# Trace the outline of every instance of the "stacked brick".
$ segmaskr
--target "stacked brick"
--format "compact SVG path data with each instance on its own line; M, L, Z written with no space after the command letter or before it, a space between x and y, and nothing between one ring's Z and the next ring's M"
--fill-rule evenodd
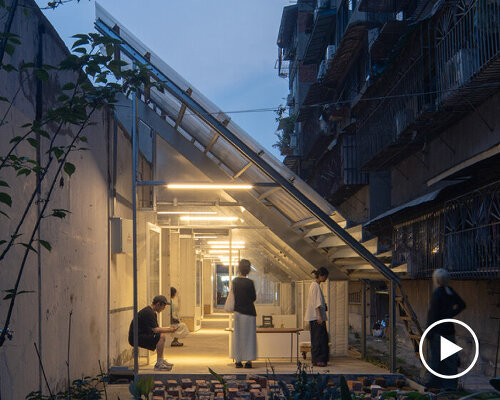
M183 378L179 380L170 379L165 382L161 381L155 381L152 400L224 400L224 386L218 380L212 380ZM285 383L280 383L276 380L267 379L266 377L257 375L248 375L246 379L237 379L235 375L223 376L227 387L227 395L229 400L266 400L272 398L278 400L287 399L283 390L285 386L289 395L293 395L294 391L293 385ZM397 379L394 386L388 386L384 377L371 378L361 377L355 380L346 380L349 390L356 398L373 399L379 399L385 392L397 390L401 395L411 389L407 387L405 379ZM332 382L329 386L334 387Z

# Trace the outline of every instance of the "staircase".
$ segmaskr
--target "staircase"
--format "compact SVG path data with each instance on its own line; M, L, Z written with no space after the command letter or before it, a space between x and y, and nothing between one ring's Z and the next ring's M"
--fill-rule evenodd
M360 279L385 279L375 268L357 254L351 247L347 245L327 227L314 220L296 227L302 231L303 237L313 242L315 247L326 251L334 265L346 273L351 280ZM392 257L392 251L385 251L380 249L377 237L366 237L362 225L347 227L347 221L336 211L330 217L355 239L390 269L400 278L404 277L407 273L407 264L393 266ZM395 296L396 306L416 355L419 360L419 344L423 331L417 318L400 283L396 282L397 291Z
M229 314L225 313L216 313L212 314L208 314L204 315L201 321L201 329L210 329L223 330L229 327Z

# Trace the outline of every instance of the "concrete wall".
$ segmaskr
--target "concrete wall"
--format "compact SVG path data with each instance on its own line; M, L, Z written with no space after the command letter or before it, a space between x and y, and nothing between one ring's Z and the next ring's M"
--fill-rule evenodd
M69 178L65 173L62 180L58 180L49 208L64 208L72 211L64 219L44 218L40 228L42 239L48 240L52 246L51 253L42 248L39 261L35 255L30 254L21 281L20 289L34 292L19 295L14 306L10 327L14 332L14 339L6 341L0 351L0 397L4 400L23 399L27 393L40 387L38 361L33 344L37 342L49 384L55 392L66 386L66 369L69 320L71 313L71 345L69 357L71 379L99 372L99 360L106 366L107 355L108 219L107 155L108 137L105 128L108 122L105 112L97 112L92 119L97 124L87 131L89 151L72 153L68 160L77 166L75 174ZM17 65L23 60L27 62L35 59L40 40L44 64L56 64L68 54L65 46L38 9L34 1L24 0L19 3L29 10L27 16L19 6L11 31L20 35L22 50L18 48L11 59L8 55L4 61ZM6 72L2 69L0 73L0 95L10 99L19 91L0 131L0 153L3 157L9 148L10 139L27 131L21 125L35 118L36 81L31 72ZM9 213L10 219L1 216L0 227L2 240L12 233L35 183L34 175L15 177L11 171L1 170L1 179L9 182L11 186L7 191L13 198L14 206L10 209L0 208ZM0 290L13 288L24 252L22 246L16 246L0 264ZM75 78L69 75L51 74L49 81L42 84L43 109L54 104L55 98L60 94L59 86ZM33 211L27 215L26 226L22 228L23 238L29 237L37 213ZM65 127L56 144L65 145L69 144L75 131ZM0 301L0 316L2 326L6 317L9 301ZM15 154L36 156L32 148L21 145ZM44 138L41 148L42 161L46 161L48 144ZM4 115L8 103L0 102L0 114ZM42 193L47 193L49 181L43 184ZM44 34L38 35L38 26L44 27ZM53 124L46 129L55 129Z

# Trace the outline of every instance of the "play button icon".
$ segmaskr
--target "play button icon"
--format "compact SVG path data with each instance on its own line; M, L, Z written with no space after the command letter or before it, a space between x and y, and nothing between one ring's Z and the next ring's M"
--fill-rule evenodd
M447 358L457 353L462 350L462 348L451 341L441 336L440 339L440 361L442 361Z
M479 344L477 336L469 326L460 320L452 319L442 319L431 324L424 332L420 340L419 349L420 358L423 364L428 371L439 378L448 379L453 379L461 377L470 371L474 366L477 361L479 354ZM443 324L444 323L451 323L460 325L467 329L472 336L475 346L475 354L473 359L469 366L465 370L453 375L444 375L432 369L425 360L423 348L425 340L430 331L438 325ZM440 338L440 362L464 349L441 335Z

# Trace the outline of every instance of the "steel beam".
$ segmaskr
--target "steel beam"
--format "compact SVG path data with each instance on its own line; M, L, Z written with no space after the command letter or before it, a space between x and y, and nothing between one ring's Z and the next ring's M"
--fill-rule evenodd
M366 296L366 291L367 287L366 283L363 279L362 281L361 300L361 309L362 313L361 316L362 320L361 327L362 332L361 333L361 358L364 359L366 358L366 314L367 310L366 309L367 305Z

